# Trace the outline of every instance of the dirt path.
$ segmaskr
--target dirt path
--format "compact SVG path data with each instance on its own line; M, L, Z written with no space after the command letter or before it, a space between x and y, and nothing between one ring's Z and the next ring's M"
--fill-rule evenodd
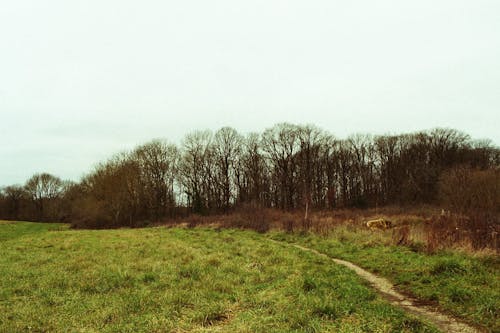
M366 280L387 300L392 304L401 308L407 312L417 316L426 321L431 323L443 332L458 333L475 333L480 331L450 316L440 312L430 306L417 304L420 303L415 299L402 294L396 291L393 284L386 279L377 276L350 262L343 260L330 257L325 254L312 249L295 244L284 243L273 240L272 241L279 244L286 244L297 248L304 251L310 252L322 257L329 259L337 264L342 265L354 271L359 276Z

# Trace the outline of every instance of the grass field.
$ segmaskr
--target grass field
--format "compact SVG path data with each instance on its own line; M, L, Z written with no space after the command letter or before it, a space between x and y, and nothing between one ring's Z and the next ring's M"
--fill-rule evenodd
M339 227L335 231L324 237L311 234L302 234L272 233L271 237L276 240L299 244L319 251L333 257L350 261L374 273L387 278L395 284L398 289L414 296L423 301L439 305L441 309L471 323L484 328L490 332L500 332L500 258L494 254L473 254L454 250L442 251L431 255L410 247L390 245L390 231L373 231L357 229L353 231L345 227Z
M18 222L0 225L0 332L436 332L433 328L407 315L383 301L352 272L315 255L268 241L267 236L248 231L207 229L155 228L88 231L68 230L66 225Z

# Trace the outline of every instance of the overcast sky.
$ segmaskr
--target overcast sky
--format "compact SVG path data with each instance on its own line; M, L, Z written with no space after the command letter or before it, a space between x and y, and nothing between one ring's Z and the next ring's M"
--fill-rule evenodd
M178 143L185 134L195 129L216 129L227 124L242 132L260 131L278 122L314 123L341 138L360 131L376 134L405 132L436 127L449 127L463 130L475 138L491 138L495 144L500 144L500 0L312 0L250 0L185 0L181 1L157 0L73 0L6 0L0 2L0 185L22 183L35 172L45 171L76 181L96 163L115 153L159 137Z

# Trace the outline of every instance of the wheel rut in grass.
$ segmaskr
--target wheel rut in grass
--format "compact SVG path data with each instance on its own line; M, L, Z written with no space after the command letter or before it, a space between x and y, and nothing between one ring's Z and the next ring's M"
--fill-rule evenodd
M386 279L369 272L362 268L348 261L333 258L316 250L292 243L286 243L270 240L276 243L289 245L304 251L310 252L339 264L348 268L355 272L360 277L369 282L371 286L379 292L384 299L388 300L391 304L396 306L415 316L419 317L425 321L429 322L444 332L457 333L471 333L482 332L477 329L455 318L441 312L430 306L421 304L417 299L404 295L397 291L392 283Z

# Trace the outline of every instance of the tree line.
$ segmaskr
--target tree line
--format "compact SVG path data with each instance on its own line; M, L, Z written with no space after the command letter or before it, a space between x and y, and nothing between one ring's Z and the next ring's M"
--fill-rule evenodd
M0 190L0 218L17 220L60 221L72 222L74 226L97 228L101 227L132 226L193 213L202 214L224 213L248 203L255 205L285 210L310 209L360 208L396 204L437 203L440 176L459 165L479 170L498 170L500 163L500 149L488 141L472 140L470 136L457 130L441 128L400 135L380 135L358 134L339 140L331 134L313 125L296 125L282 122L262 132L244 135L227 126L215 131L196 131L186 135L180 146L161 140L154 140L139 146L130 152L118 154L98 165L78 182L64 181L53 175L43 173L34 175L23 185L10 185Z

